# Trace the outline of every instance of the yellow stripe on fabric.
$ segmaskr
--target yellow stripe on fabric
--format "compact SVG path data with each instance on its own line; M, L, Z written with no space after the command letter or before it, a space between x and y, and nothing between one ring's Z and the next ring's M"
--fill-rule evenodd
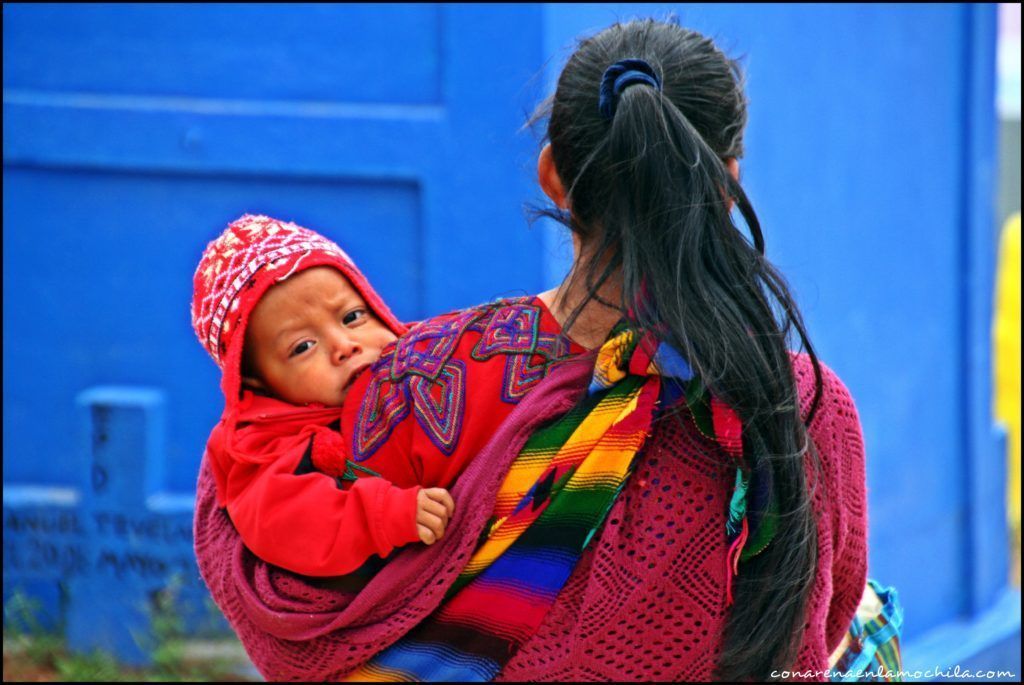
M525 460L517 459L510 468L502 485L496 496L493 515L500 518L509 516L526 494L550 468L577 463L588 454L602 437L601 430L596 430L576 436L592 418L598 426L613 425L614 419L630 408L628 397L611 397L597 405L566 443L557 451L547 448L536 452L546 458ZM631 405L635 409L635 399Z
M607 481L618 481L628 466L636 452L643 444L646 438L645 431L635 431L621 439L612 440L607 443L603 440L579 466L566 485L567 489L592 489L594 482ZM635 409L636 404L632 403L630 408Z
M627 373L624 369L623 357L627 347L631 344L634 338L633 330L624 330L612 339L605 342L599 350L595 364L594 376L596 381L603 387L609 387L625 377Z
M406 671L399 669L377 666L371 660L357 669L341 680L341 682L416 682L417 678L412 674Z
M553 467L562 467L559 472L563 474L568 467L578 462L596 445L596 441L589 441L581 451L580 445L570 449L568 455L560 455L542 468L509 472L503 487L508 487L509 491L500 493L496 496L493 515L499 518L506 518L511 514L534 485Z
M581 483L578 477L579 469L584 468L585 477L589 478L602 473L610 473L626 462L619 472L623 473L643 440L616 440L621 446L609 448L601 447L600 443L605 434L637 408L637 400L645 385L641 385L624 398L610 398L608 404L613 406L613 410L604 407L603 400L580 424L556 456L556 460L562 459L563 452L574 454L580 453L580 444L593 445L569 482ZM465 567L461 575L474 574L493 563L519 536L526 526L520 528L505 521L499 526L495 526ZM514 478L510 472L499 490L499 497L505 491L522 482L517 474ZM534 483L546 471L546 467L542 469L529 469L534 475ZM512 529L515 534L506 536L504 528ZM513 492L525 492L521 486Z
M499 500L519 494L519 498L513 505L519 501L550 468L573 462L559 455L552 459L543 463L532 465L528 468L510 469L501 487L502 489L495 498ZM494 515L501 516L508 512L500 512L495 508Z
M614 487L618 485L619 477L619 471L617 465L597 473L588 473L579 471L569 480L565 486L565 490L574 490L583 489L587 490L598 489L604 487Z

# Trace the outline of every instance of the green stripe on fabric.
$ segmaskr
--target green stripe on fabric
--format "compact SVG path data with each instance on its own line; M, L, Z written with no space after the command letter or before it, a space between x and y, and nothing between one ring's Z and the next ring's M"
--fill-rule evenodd
M567 441L602 398L599 394L585 397L565 415L551 424L538 430L528 439L521 452L521 456L540 451L557 450Z
M588 544L594 533L603 521L630 474L638 452L634 452L629 464L623 473L608 471L596 472L569 484L565 489L571 496L554 498L534 523L522 535L520 539L523 543L535 548L550 546L556 536L559 547L570 547L577 551L581 550ZM630 384L629 394L635 392L647 379L640 377L629 377L618 384L615 388ZM553 534L561 528L560 534Z

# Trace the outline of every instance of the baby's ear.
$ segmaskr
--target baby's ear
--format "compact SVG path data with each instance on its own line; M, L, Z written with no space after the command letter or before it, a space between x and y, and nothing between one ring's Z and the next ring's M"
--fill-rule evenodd
M258 377L243 375L241 379L243 387L256 391L268 392L268 388Z

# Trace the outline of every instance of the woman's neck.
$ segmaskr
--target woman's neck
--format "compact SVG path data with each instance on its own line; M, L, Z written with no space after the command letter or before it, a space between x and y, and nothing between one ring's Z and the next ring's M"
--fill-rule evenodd
M616 271L602 285L595 297L591 298L583 308L569 330L565 334L576 343L589 350L598 348L606 339L609 332L621 317L621 313L617 308L602 304L602 301L615 304L621 301L621 271ZM571 273L559 287L545 292L538 295L551 312L559 324L563 327L572 313L586 297L587 291L582 274L574 280ZM574 267L578 270L582 268L577 260Z

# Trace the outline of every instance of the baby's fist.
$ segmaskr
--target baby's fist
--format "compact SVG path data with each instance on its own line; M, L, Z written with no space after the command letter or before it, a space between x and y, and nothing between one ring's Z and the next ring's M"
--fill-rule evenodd
M421 541L429 545L442 538L450 517L454 510L454 502L448 491L442 488L423 488L417 495L417 515L416 519L419 536Z

